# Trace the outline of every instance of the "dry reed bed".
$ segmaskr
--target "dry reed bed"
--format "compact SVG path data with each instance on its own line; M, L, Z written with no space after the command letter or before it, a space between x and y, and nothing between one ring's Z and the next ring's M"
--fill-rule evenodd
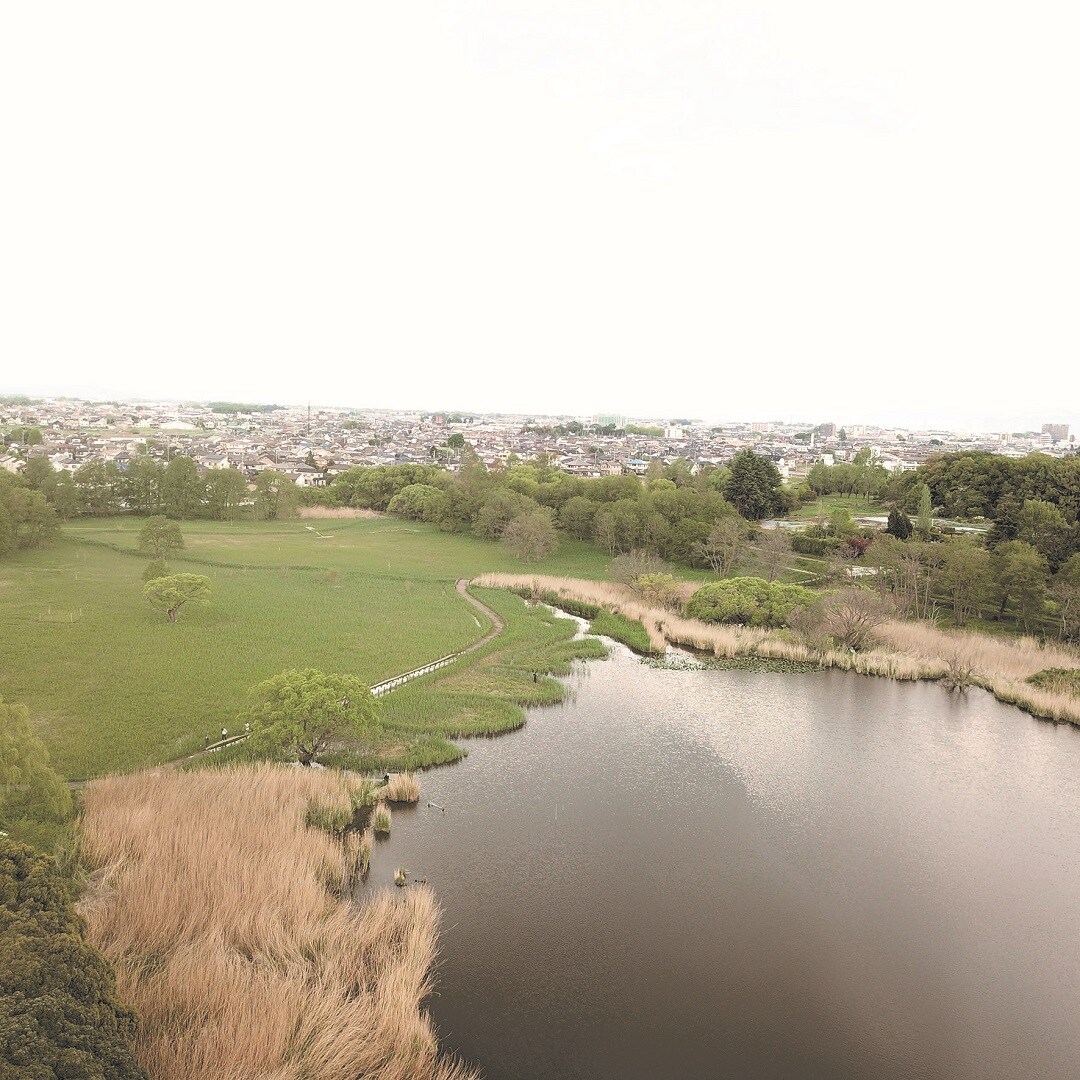
M345 519L372 519L381 518L387 515L374 510L362 508L340 507L335 508L327 507L303 507L298 509L298 517L308 520Z
M390 779L383 787L376 789L374 794L377 799L393 802L413 803L418 802L421 796L421 785L412 772L402 772L392 775Z
M361 908L339 895L350 860L358 854L325 832L304 826L308 807L314 800L348 805L356 785L337 772L269 766L218 771L154 772L97 781L86 788L82 852L98 873L81 906L92 939L116 967L119 994L141 1014L138 1059L155 1080L353 1080L357 1078L463 1080L476 1074L438 1055L434 1031L420 1004L430 991L439 913L432 891L420 885L395 894L382 891ZM370 849L369 837L353 844Z
M658 652L669 642L724 657L747 655L801 661L902 680L957 678L985 688L1001 701L1013 704L1038 717L1080 724L1080 700L1070 694L1039 689L1025 682L1028 677L1045 668L1080 668L1080 654L1062 646L1045 645L1031 638L1007 639L972 633L942 631L928 624L891 620L876 628L877 647L863 652L817 649L795 638L791 631L779 632L745 627L711 625L648 606L630 589L620 584L547 576L488 573L477 579L476 584L504 588L531 588L538 593L551 591L565 598L596 604L642 622Z

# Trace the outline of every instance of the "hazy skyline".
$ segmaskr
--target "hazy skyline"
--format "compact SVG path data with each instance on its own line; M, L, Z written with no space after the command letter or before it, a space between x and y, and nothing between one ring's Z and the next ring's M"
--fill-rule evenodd
M7 161L0 252L0 391L130 398L229 399L373 407L764 420L801 418L971 430L1028 430L1056 420L1080 428L1076 252L1080 238L1072 105L1080 96L1067 13L1059 4L1005 10L967 3L823 3L419 2L409 5L193 3L171 6L107 2L6 5L0 12L0 113Z

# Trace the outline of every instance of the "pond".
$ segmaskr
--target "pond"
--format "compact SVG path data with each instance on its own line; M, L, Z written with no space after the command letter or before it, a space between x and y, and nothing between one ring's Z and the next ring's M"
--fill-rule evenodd
M395 813L393 836L375 848L369 887L389 887L397 865L432 884L445 911L437 993L428 1002L446 1046L482 1069L488 1079L685 1077L780 1078L1073 1078L1080 1068L1080 730L1038 722L979 691L953 696L937 685L897 683L836 672L793 675L652 668L616 645L609 660L585 665L571 680L572 694L562 707L532 710L524 730L497 739L472 741L463 764L426 773L420 807Z

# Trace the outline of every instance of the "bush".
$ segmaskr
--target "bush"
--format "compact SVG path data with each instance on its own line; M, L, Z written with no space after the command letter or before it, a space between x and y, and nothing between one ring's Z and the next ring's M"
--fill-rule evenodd
M694 593L687 606L686 616L710 623L731 623L763 627L783 627L796 609L808 607L815 602L816 596L812 591L801 586L769 582L755 576L729 579L705 585Z
M811 535L806 530L792 533L791 539L793 551L800 554L822 557L831 553L835 546L835 540L830 538Z

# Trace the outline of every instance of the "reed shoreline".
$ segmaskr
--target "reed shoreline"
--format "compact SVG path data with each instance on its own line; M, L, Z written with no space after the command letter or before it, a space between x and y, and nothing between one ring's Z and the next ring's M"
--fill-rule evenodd
M314 806L330 817L335 806L345 815L367 796L361 780L336 771L265 765L190 772L158 770L94 781L85 790L81 854L93 874L80 903L90 938L114 966L120 999L135 1007L141 1020L135 1047L139 1062L155 1080L334 1080L365 1075L390 1080L475 1080L477 1073L439 1051L434 1027L421 1005L432 989L440 910L431 889L423 885L376 893L359 906L350 896L364 837L339 836L308 824Z
M1065 692L1041 689L1026 681L1037 672L1053 668L1080 669L1080 653L1060 645L1045 645L1031 638L999 639L968 632L944 631L927 624L888 620L875 629L875 647L861 652L811 646L791 632L708 624L645 603L628 587L614 583L526 574L488 573L476 579L477 585L528 591L539 599L549 593L577 604L589 604L642 623L657 654L661 654L669 643L721 658L758 657L809 664L898 680L945 682L959 689L972 685L986 690L1001 702L1014 705L1035 718L1080 726L1080 698ZM696 587L695 583L684 583L684 593Z

